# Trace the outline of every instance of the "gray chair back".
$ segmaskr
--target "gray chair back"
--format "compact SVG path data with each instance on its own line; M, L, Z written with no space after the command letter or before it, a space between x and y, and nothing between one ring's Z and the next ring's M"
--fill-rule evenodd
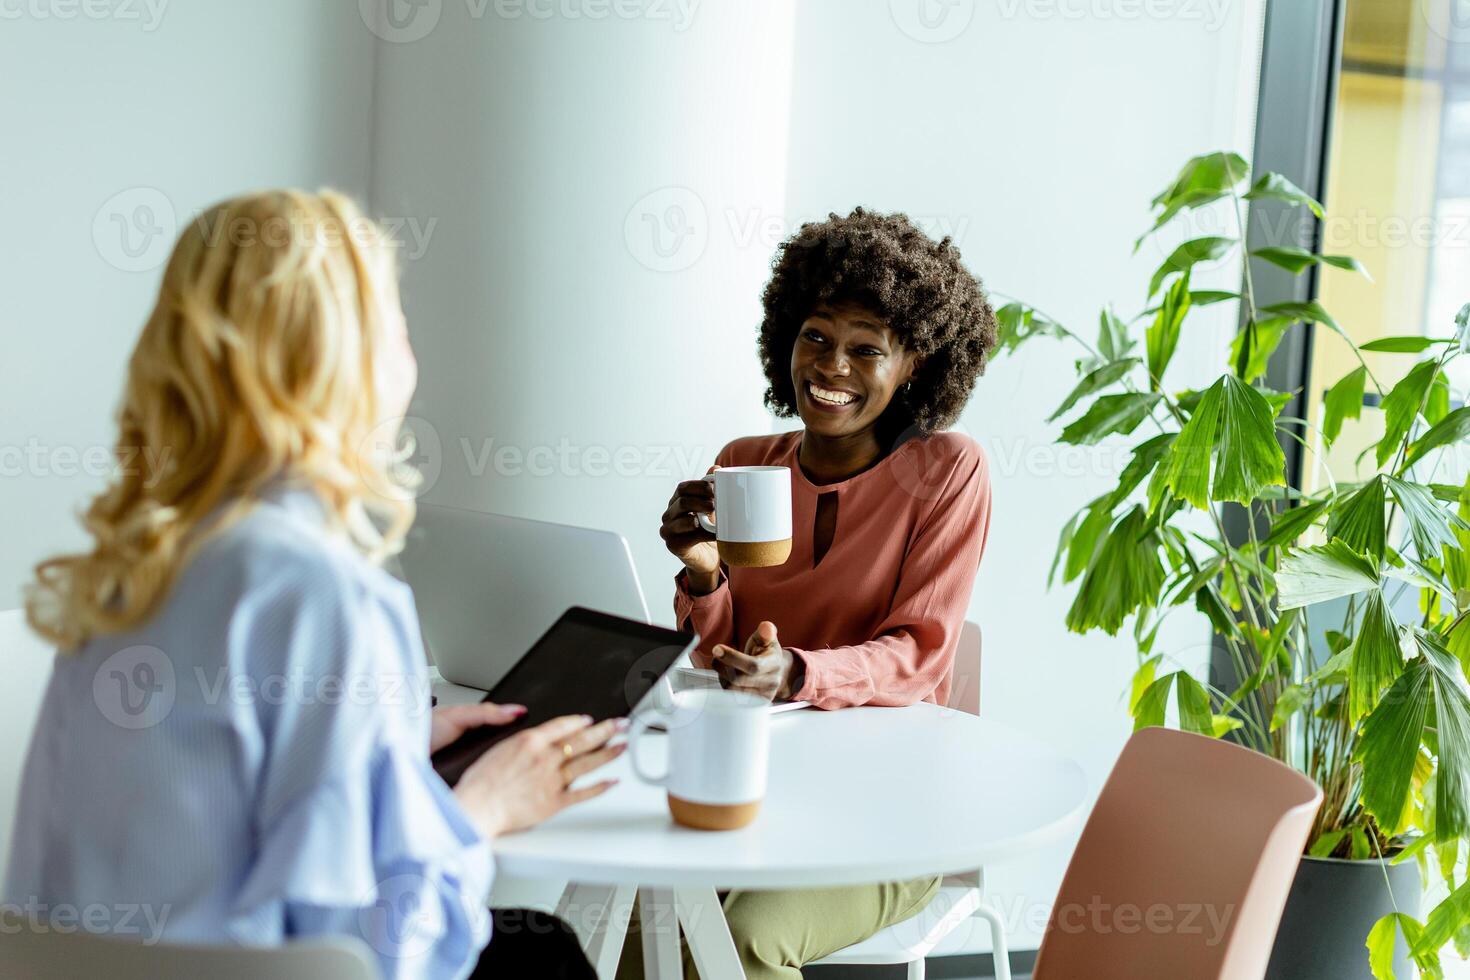
M292 943L276 948L246 948L231 946L150 945L71 931L39 930L24 927L15 932L13 919L0 940L0 976L10 980L72 980L95 977L110 980L348 980L380 980L375 959L363 942L347 938Z

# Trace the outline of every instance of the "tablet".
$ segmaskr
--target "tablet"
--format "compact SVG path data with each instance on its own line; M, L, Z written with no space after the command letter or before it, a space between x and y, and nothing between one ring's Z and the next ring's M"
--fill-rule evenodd
M436 771L452 786L479 756L506 737L563 715L586 714L598 720L629 715L682 654L697 646L699 635L671 630L581 607L570 607L484 697L485 702L524 704L529 711L511 725L476 728L434 754L431 761Z

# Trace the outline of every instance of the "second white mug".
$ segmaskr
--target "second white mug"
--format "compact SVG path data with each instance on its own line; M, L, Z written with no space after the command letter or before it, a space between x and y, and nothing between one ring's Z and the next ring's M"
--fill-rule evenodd
M671 817L681 825L703 830L732 830L745 826L755 819L765 794L769 756L769 703L756 695L720 689L695 689L674 693L672 710L653 719L646 715L635 718L628 735L629 757L634 773L643 781L666 787ZM640 764L639 747L652 719L662 724L668 732L668 765L664 774L651 774Z

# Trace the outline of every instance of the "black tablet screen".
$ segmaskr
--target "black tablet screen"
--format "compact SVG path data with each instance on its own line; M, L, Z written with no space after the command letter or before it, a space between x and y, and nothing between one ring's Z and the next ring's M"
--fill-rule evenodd
M512 725L478 728L433 755L433 767L452 786L474 760L504 737L562 715L587 714L597 720L628 715L683 652L697 643L698 637L575 606L564 613L485 697L487 702L526 704L528 713Z

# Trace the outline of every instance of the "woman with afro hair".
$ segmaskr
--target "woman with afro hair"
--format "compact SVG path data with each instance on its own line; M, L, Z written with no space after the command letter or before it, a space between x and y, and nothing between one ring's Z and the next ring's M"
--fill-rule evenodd
M950 238L936 243L901 215L858 210L805 226L779 248L764 298L758 350L768 383L764 402L777 416L800 418L797 431L736 439L718 453L717 466L781 465L793 473L792 551L784 565L722 568L712 534L701 529L694 515L713 513L712 490L703 480L680 483L662 517L661 537L685 567L676 578L675 610L679 624L702 635L695 663L716 669L723 686L772 698L806 701L821 709L947 701L954 656L986 537L990 510L989 468L977 443L962 434L944 431L957 420L997 340L996 318L979 281L966 270ZM749 980L798 979L801 967L920 911L939 887L934 879L878 885L789 892L731 892L724 901L726 915Z

